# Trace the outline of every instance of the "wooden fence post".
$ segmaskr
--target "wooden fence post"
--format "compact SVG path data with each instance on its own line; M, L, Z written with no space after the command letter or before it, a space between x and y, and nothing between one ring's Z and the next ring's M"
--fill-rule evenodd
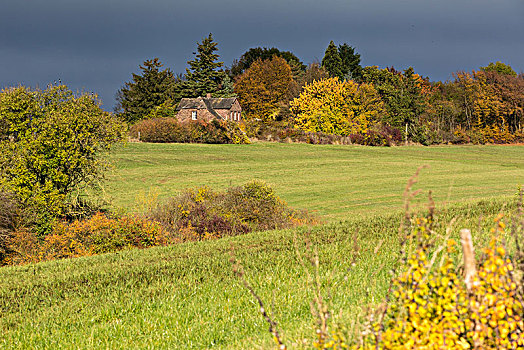
M474 253L474 249L470 230L466 229L462 229L460 232L462 248L463 252L464 264L464 274L466 286L469 292L471 291L473 286L474 278L477 274L475 257Z

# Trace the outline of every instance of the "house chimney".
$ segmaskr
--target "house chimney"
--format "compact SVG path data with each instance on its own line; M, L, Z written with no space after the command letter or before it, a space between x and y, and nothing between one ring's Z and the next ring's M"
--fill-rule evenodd
M206 96L206 98L211 98L211 93L207 93Z

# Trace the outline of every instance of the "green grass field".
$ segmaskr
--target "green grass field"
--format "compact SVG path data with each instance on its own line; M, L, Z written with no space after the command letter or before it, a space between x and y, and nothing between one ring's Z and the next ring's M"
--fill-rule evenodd
M329 301L335 320L348 324L359 308L375 300L381 301L387 288L388 272L397 256L399 215L391 217L378 215L370 219L355 219L340 223L334 223L311 229L271 231L211 241L182 244L169 247L124 251L119 253L0 269L0 348L11 349L206 349L242 349L273 348L273 343L257 304L233 273L230 258L231 246L243 266L248 280L271 309L287 344L298 349L301 339L314 339L314 321L310 311L313 286L309 284L306 271L313 272L299 263L296 250L303 254L307 251L304 242L308 241L318 248L321 267L320 273L325 295ZM440 213L438 231L442 233L452 217L459 217L453 228L471 227L476 245L485 238L481 233L493 225L493 218L500 208L500 203L477 204ZM356 248L352 237L357 237L359 247L355 267L349 265Z
M117 151L112 158L114 165L106 189L107 195L117 207L133 210L136 198L149 192L157 193L161 198L173 195L184 188L206 185L216 189L222 189L232 185L240 185L253 179L263 180L272 185L278 195L293 207L307 209L328 221L343 219L356 215L369 215L386 212L400 208L402 201L401 196L407 180L419 166L426 165L430 166L420 174L420 187L432 190L437 202L458 202L513 195L517 190L517 186L524 183L524 146L457 146L380 148L376 147L294 144L260 143L249 145L152 144L131 143Z
M311 210L331 223L312 228L259 232L212 241L187 243L169 247L125 251L113 254L0 269L0 349L69 349L190 348L243 349L272 348L272 339L253 299L233 274L230 259L231 249L244 266L247 279L271 308L290 348L300 348L301 339L312 339L314 321L309 310L313 287L308 285L307 268L300 264L296 253L304 254L306 240L318 247L321 266L321 279L336 319L347 323L359 308L366 304L380 301L387 289L388 271L397 258L401 197L407 178L421 165L431 165L421 174L419 187L433 190L439 202L462 202L440 210L437 231L442 234L452 218L457 218L452 230L454 235L463 227L471 228L476 246L480 246L503 202L514 201L518 183L524 183L524 146L415 147L381 148L271 144L262 143L246 146L129 144L114 155L115 169L106 188L116 206L133 211L135 197L141 192L155 190L166 196L183 188L205 184L215 188L241 184L254 178L267 181L292 206ZM353 237L357 237L359 248L355 267L351 267L350 262L355 252ZM490 198L489 202L475 202L479 198Z

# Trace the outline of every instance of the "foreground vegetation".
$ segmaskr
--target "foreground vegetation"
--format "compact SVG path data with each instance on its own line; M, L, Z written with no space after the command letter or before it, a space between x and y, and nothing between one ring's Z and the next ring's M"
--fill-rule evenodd
M524 182L524 146L454 146L377 148L373 147L324 145L258 143L247 145L148 144L144 143L131 143L120 149L111 157L114 166L105 190L107 200L112 200L115 206L131 211L137 211L136 200L145 196L165 198L185 189L206 185L217 190L242 184L254 179L262 180L271 185L275 192L293 208L307 210L328 221L341 220L353 216L366 216L397 210L402 204L402 193L406 181L420 165L429 165L429 169L421 173L420 182L433 190L436 202L441 204L510 196L516 193L518 185Z
M307 212L294 210L281 201L271 188L264 183L253 181L242 186L229 188L224 193L216 192L205 186L195 189L189 189L161 204L157 202L150 203L150 207L138 214L124 215L97 212L86 218L69 221L62 219L53 221L49 234L43 237L29 227L19 227L15 224L19 208L16 204L5 206L5 201L0 201L1 224L2 232L0 266L22 264L116 252L120 250L170 245L190 241L198 241L245 234L249 232L292 227L316 222Z
M5 267L0 270L0 346L6 348L183 348L267 348L274 344L255 302L233 274L229 254L233 247L235 257L243 266L245 277L271 308L288 345L298 347L305 337L310 346L313 322L309 304L312 299L312 287L308 287L306 269L297 259L297 249L302 255L308 251L306 241L318 248L321 266L320 274L322 286L337 321L348 323L362 305L379 303L386 293L391 266L398 257L398 226L402 215L379 216L367 219L354 219L317 228L260 232L213 241L186 243L168 247L125 251L119 253L15 267ZM503 202L481 202L437 212L436 231L442 233L453 218L457 218L452 226L453 238L461 227L471 227L475 245L484 245L487 238L483 233L493 226L493 219L501 208ZM349 269L353 261L357 264Z

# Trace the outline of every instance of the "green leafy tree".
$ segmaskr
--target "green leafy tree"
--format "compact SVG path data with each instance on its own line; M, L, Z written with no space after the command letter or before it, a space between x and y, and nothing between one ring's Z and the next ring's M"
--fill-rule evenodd
M500 74L509 75L515 77L517 76L517 74L512 68L510 65L507 65L499 61L495 62L497 63L490 62L488 66L484 67L480 67L481 70L487 72L495 72Z
M124 127L119 120L109 113L102 110L98 98L91 94L83 94L76 96L64 85L51 85L45 90L34 90L24 87L4 89L0 94L0 191L14 194L24 207L30 208L37 214L35 219L42 233L46 231L49 223L53 218L64 214L71 203L74 194L86 187L92 187L102 178L105 161L102 155L123 138Z
M188 62L190 68L186 69L185 80L181 85L181 93L183 97L193 97L204 96L208 93L215 94L220 94L223 89L223 85L226 74L221 68L224 62L218 62L219 55L214 51L217 51L217 43L213 41L211 32L208 37L203 39L201 43L197 43L197 51L195 59Z
M373 84L385 105L387 113L383 115L383 121L391 126L403 130L408 130L404 134L405 138L410 139L419 132L417 129L420 123L420 118L427 107L425 96L430 92L426 90L429 82L418 75L414 71L411 67L402 72L397 71L392 68L380 69L375 66L363 68L363 80L364 82Z
M332 40L326 50L323 58L321 64L323 68L327 71L330 77L337 77L341 80L344 80L343 63L338 50L336 46Z
M353 80L360 81L362 77L362 68L360 65L361 57L360 59L360 54L356 53L354 48L350 46L346 43L342 44L344 45L339 45L338 49L339 55L342 61L342 73L344 78Z
M142 71L142 75L133 74L133 81L124 83L126 84L117 93L117 106L115 110L129 123L134 123L145 118L155 107L160 106L168 102L172 104L180 98L176 90L177 80L169 69L160 70L164 66L157 57L153 59L145 61L140 67Z

